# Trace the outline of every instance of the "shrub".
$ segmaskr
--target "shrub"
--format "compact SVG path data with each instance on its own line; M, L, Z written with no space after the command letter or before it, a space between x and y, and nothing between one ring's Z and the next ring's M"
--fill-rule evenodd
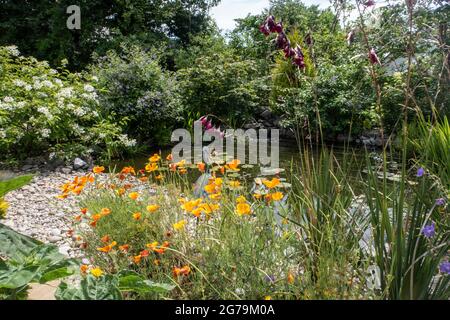
M250 60L246 60L229 51L215 52L206 55L202 55L196 59L194 64L187 68L181 69L177 73L181 82L182 88L182 97L183 104L187 110L204 115L208 114L212 114L234 123L241 124L253 114L254 109L268 103L264 99L267 92L267 85L264 79L258 76L258 69L254 61Z
M0 148L3 157L9 155L20 157L43 153L53 148L63 148L67 145L81 145L86 153L97 151L101 153L108 149L110 140L106 139L110 132L95 130L103 123L107 122L99 112L97 92L95 88L95 78L90 77L89 80L77 73L71 73L64 69L57 70L50 68L46 62L41 62L31 57L27 58L20 55L16 47L0 47L0 95L4 98L0 100ZM133 145L133 141L121 134L121 147L128 147ZM121 131L120 127L116 127L116 133Z
M153 141L160 145L164 144L170 136L171 130L180 118L181 106L179 101L178 84L173 74L161 68L159 54L156 50L146 51L136 46L128 48L123 47L121 52L111 51L105 56L96 58L96 63L90 67L91 74L98 78L98 84L100 88L98 100L102 112L110 115L119 121L126 121L125 131L143 142Z

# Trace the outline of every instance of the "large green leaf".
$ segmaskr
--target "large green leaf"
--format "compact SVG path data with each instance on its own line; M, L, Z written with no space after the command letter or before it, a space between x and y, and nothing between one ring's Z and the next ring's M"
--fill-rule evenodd
M21 234L17 232L3 224L0 223L0 253L10 258L16 259L19 257L26 255L34 248L42 243L39 241L27 236Z
M55 293L55 297L59 300L122 300L122 296L120 291L118 288L118 282L116 277L111 275L107 275L97 278L91 275L87 275L81 282L78 288L69 287L65 282L62 282Z
M150 292L159 293L164 293L173 289L176 286L162 283L156 283L150 280L145 280L138 274L132 271L124 271L119 274L119 289L122 291L131 291L141 293L152 293Z

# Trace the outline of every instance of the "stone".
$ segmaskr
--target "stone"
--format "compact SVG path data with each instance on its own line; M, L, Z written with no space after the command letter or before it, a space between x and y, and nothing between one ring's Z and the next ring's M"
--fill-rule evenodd
M51 243L55 243L62 240L62 237L58 236L50 236L49 238L48 236L48 241Z
M75 158L73 165L73 169L76 170L88 168L89 166L85 161L79 158Z

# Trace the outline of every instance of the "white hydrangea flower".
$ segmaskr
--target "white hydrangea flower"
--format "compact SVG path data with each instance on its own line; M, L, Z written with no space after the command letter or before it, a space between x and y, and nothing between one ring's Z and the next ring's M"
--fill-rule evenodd
M47 138L49 137L51 132L50 130L51 129L45 128L41 130L40 133L43 138Z
M41 89L43 85L39 80L35 80L33 85L35 89L39 90L40 89Z
M20 55L20 51L18 50L17 46L13 45L11 46L7 46L6 49L12 56L16 56L16 57Z
M53 88L54 86L52 82L48 80L44 80L42 83L42 85L47 87L49 88Z
M25 82L19 79L15 79L13 82L15 86L16 85L18 87L23 87L27 84Z
M92 85L87 84L85 85L84 86L84 90L89 93L94 92L95 89L94 88Z
M121 134L119 137L120 142L126 147L131 147L135 146L137 142L136 141L135 139L131 139L125 134Z
M54 81L56 85L60 86L61 88L63 85L63 84L62 80L58 79L55 79Z
M14 102L14 98L9 96L7 96L3 98L3 101L6 103L12 103Z
M28 84L26 85L25 85L24 89L27 91L31 91L33 87L29 84Z
M84 108L80 107L73 108L73 105L68 105L69 108L71 108L76 116L81 117L85 115L86 115L86 110Z
M71 87L65 87L67 88L63 88L58 92L57 97L71 98L72 96L73 88Z
M21 108L25 107L26 103L25 101L21 101L16 104L17 108Z
M43 108L42 106L38 108L37 111L43 114L48 120L52 120L53 119L53 115L51 113L48 108L44 107Z

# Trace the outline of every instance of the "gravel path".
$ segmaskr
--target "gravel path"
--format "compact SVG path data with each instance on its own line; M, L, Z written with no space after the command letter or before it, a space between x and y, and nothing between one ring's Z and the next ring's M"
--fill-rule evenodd
M58 245L60 252L66 255L73 257L80 256L80 252L77 248L73 238L68 233L71 228L72 218L79 210L76 197L72 197L62 200L55 197L60 193L59 187L66 182L73 179L76 175L81 176L83 172L73 172L69 173L55 172L46 172L37 174L30 183L19 189L10 192L4 197L10 206L7 212L6 219L0 220L0 222L12 228L20 233L27 235L46 243L53 243Z

